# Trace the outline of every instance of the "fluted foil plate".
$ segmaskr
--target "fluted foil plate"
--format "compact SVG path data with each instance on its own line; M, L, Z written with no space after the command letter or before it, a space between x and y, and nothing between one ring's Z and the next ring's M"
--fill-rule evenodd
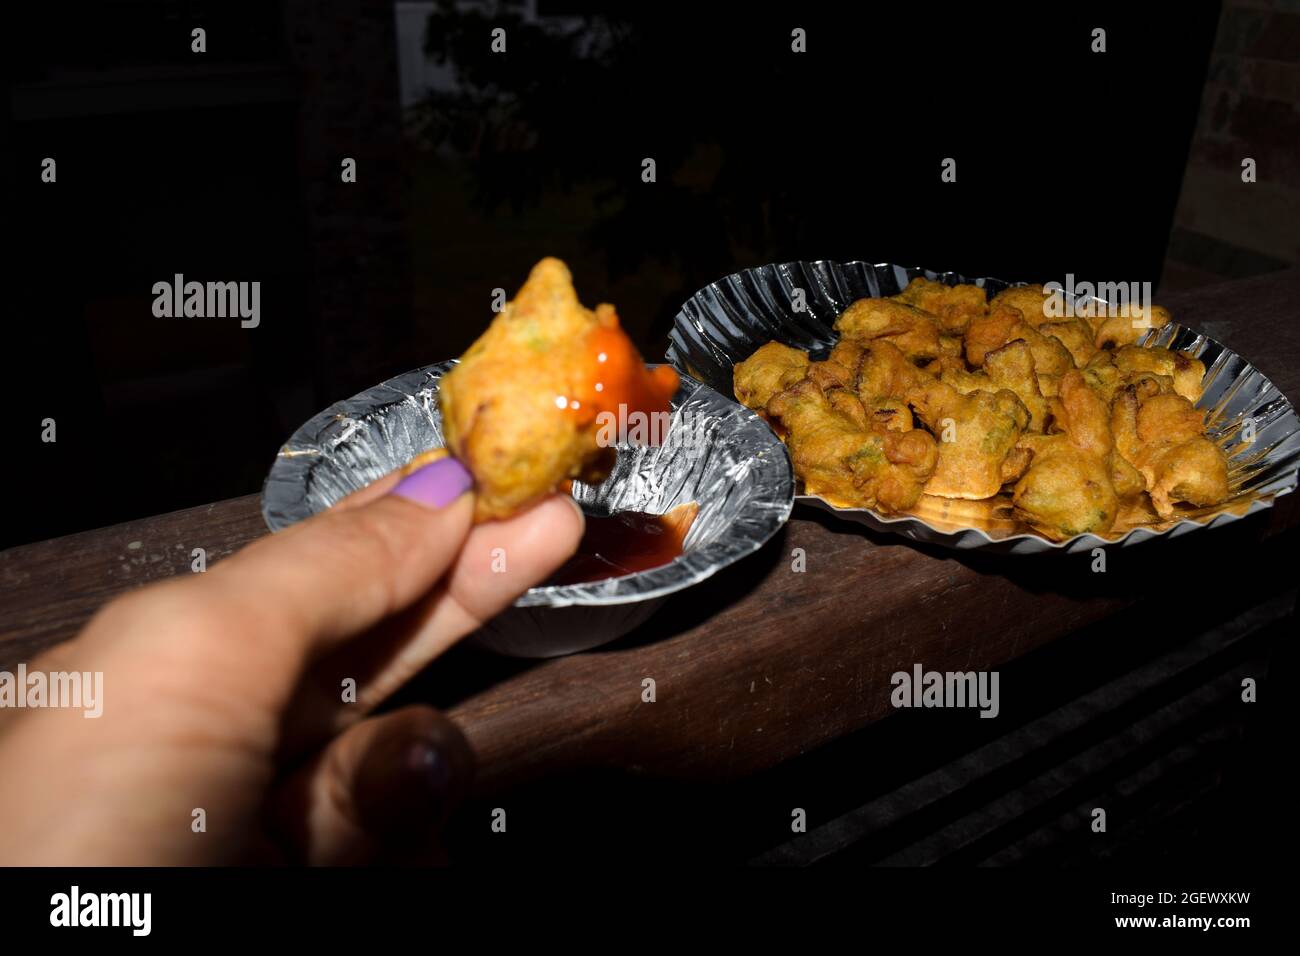
M1007 494L984 502L957 501L926 496L911 513L887 516L865 508L840 507L821 497L798 493L796 500L910 539L960 549L981 549L1018 554L1088 551L1100 546L1137 544L1155 537L1176 537L1198 528L1218 526L1272 506L1275 499L1295 489L1300 468L1300 419L1286 397L1254 366L1221 343L1191 329L1173 323L1144 333L1139 346L1160 346L1192 353L1206 365L1205 391L1197 406L1207 411L1207 433L1228 455L1231 499L1213 508L1188 510L1167 521L1152 520L1139 526L1117 528L1108 536L1084 534L1056 543L1013 518ZM952 285L967 283L985 288L990 296L1017 283L883 263L814 261L768 265L736 273L701 289L678 311L670 337L668 363L728 396L732 396L732 367L771 339L823 356L839 338L832 328L836 317L857 298L896 295L916 276ZM1239 434L1248 418L1255 421L1255 442L1243 443ZM795 290L803 290L804 311L794 309ZM1076 307L1088 300L1075 297Z
M698 502L699 511L678 558L657 568L591 583L536 587L522 595L511 610L489 624L477 637L480 643L516 656L551 656L588 648L613 639L640 623L671 593L693 585L762 546L787 521L793 502L794 479L786 448L758 415L684 375L660 446L620 445L614 472L599 486L574 482L573 495L590 514L632 510L660 514L681 503ZM403 466L424 451L444 445L436 391L442 375L456 363L444 362L405 373L326 409L299 428L278 453L263 489L262 513L274 532L326 509L346 495Z

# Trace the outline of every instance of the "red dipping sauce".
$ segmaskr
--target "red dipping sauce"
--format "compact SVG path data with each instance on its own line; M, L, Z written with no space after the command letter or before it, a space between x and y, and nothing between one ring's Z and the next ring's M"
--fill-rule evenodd
M683 543L698 511L698 504L694 502L677 506L664 515L655 515L639 512L621 512L607 517L587 516L585 531L577 552L546 583L552 585L578 584L622 576L667 564L682 553Z

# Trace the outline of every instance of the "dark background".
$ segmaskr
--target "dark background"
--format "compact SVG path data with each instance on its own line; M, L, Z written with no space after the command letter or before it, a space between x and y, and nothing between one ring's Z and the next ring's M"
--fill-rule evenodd
M279 444L315 411L394 374L458 354L487 324L493 288L514 289L543 254L566 258L585 302L612 301L650 359L662 356L675 309L700 286L736 270L776 260L827 258L886 260L1016 280L1151 281L1166 292L1287 267L1300 259L1300 17L1283 0L1108 6L791 5L730 15L669 3L597 14L575 2L439 6L420 48L453 82L404 105L401 18L392 2L102 0L95 4L26 5L6 13L9 73L5 226L11 242L3 339L6 508L0 548L257 491ZM536 843L511 842L521 860L661 852L691 859L845 863L1252 864L1272 850L1281 726L1267 692L1250 720L1232 692L1240 675L1265 673L1295 614L1259 602L1294 587L1293 561L1282 552L1261 563L1277 578L1225 588L1237 601L1213 619L1183 600L1070 637L1006 667L1037 691L1000 720L953 727L946 716L904 713L736 786L637 785L636 797L602 780L554 780L529 811L551 820ZM198 280L262 282L262 321L154 319L151 286L179 272ZM1125 793L1128 810L1103 854L1072 824L1095 803L1095 791ZM820 830L794 845L782 825L793 796L813 789ZM453 857L498 863L502 849L460 830ZM969 826L979 835L953 855L934 848L932 834ZM1015 760L963 759L1007 734ZM445 704L436 672L411 698ZM488 32L506 26L508 53L489 54ZM1090 787L1049 788L1083 766ZM807 29L808 53L790 53L790 29ZM58 183L40 183L43 157L58 160ZM1241 183L1242 158L1257 159L1259 182ZM357 159L358 182L340 182L342 158ZM194 26L207 29L207 53L189 51ZM1107 29L1107 53L1091 53L1092 28ZM939 180L944 157L957 159L957 183ZM641 182L643 158L657 160L658 182ZM44 418L57 420L58 442L40 441Z
M774 260L860 257L1023 280L1171 281L1168 263L1180 195L1215 45L1273 42L1278 30L1255 22L1225 42L1217 4L1177 4L1177 19L1135 6L1034 7L1033 16L973 6L807 6L730 16L662 3L596 15L571 2L438 9L425 45L456 77L456 87L402 110L393 3L103 1L92 5L22 5L11 23L10 277L4 340L9 498L0 547L257 491L279 443L317 410L395 373L458 354L487 323L492 288L515 290L536 258L554 253L571 262L584 301L613 300L649 358L662 356L674 311L697 287L736 270ZM151 284L179 272L189 279L262 282L262 326L246 331L234 320L153 318ZM1286 264L1220 243L1198 254L1225 275ZM507 55L490 54L488 32L506 26ZM793 26L808 30L808 53L789 51ZM39 182L44 156L57 159L57 184ZM340 182L341 158L357 159L358 182ZM190 52L192 27L207 29L207 53ZM1107 53L1090 52L1093 27L1107 29ZM641 182L642 158L656 158L658 182ZM943 158L957 159L957 182L940 182ZM43 418L57 420L57 443L41 442ZM1279 173L1261 154L1261 182Z

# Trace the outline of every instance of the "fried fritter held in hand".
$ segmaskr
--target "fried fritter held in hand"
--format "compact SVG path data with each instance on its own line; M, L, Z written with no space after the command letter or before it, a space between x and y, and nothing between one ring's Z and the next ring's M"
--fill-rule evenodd
M559 259L545 258L534 267L523 287L442 381L438 391L446 445L473 473L478 491L475 521L507 517L533 504L567 480L601 481L611 467L615 450L600 439L613 415L633 429L639 417L669 412L669 401L678 388L678 375L666 365L649 370L621 327L613 305L601 304L592 312L579 303L568 268Z

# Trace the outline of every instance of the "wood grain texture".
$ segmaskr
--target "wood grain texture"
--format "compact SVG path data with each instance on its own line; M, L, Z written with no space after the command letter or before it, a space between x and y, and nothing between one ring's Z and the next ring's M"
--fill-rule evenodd
M175 574L191 573L194 549L203 548L209 566L268 532L259 513L259 496L252 495L0 551L0 668L10 669L19 660L27 660L44 648L74 635L100 606L118 595Z
M610 767L629 773L671 777L726 778L768 767L888 714L891 673L919 664L934 670L992 669L1061 635L1152 600L1216 601L1216 594L1279 590L1289 578L1278 555L1296 544L1300 495L1290 495L1269 511L1222 529L1109 553L1106 574L1093 573L1089 557L1000 558L920 546L803 508L764 550L672 600L642 628L606 649L544 662L516 662L459 647L402 693L403 700L433 700L457 718L481 758L480 788L487 793L555 770ZM0 552L0 670L73 635L106 600L151 581L190 570L192 549L204 548L211 564L265 533L256 496L248 496ZM1249 358L1294 401L1300 392L1300 269L1165 299L1177 322L1206 331ZM641 703L642 680L656 680L657 702ZM792 571L790 555L798 547L806 553L806 572Z

